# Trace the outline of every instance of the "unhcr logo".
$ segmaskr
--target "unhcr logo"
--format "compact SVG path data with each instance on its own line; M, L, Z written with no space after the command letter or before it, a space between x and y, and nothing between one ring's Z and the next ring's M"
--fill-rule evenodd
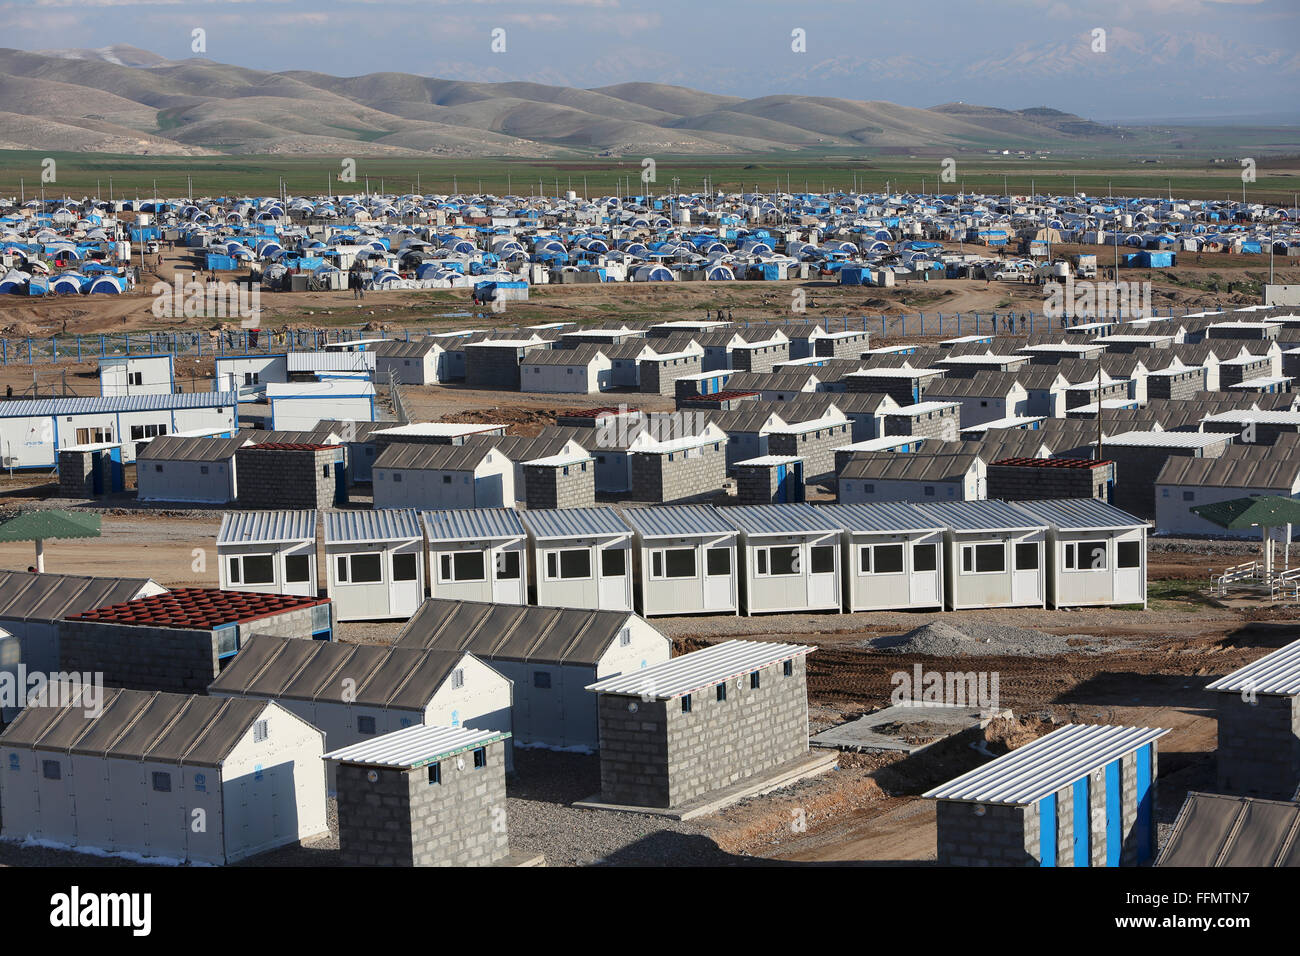
M999 674L995 672L948 672L926 671L919 664L914 664L911 672L901 671L891 675L891 683L894 687L890 698L892 705L911 704L929 704L978 709L982 712L997 711L999 703Z
M1151 282L1123 282L1099 283L1087 280L1076 282L1072 275L1066 275L1064 283L1051 282L1047 284L1043 314L1049 319L1064 318L1139 318L1152 316Z
M162 319L185 318L239 318L244 328L257 328L260 320L260 288L254 285L217 280L204 283L193 279L183 280L179 272L172 283L157 282L150 288L155 300L151 308L155 317Z
M80 706L88 718L98 717L102 713L104 694L102 672L52 672L30 671L20 662L14 670L0 671L0 708L17 709L28 707L45 707L58 708Z

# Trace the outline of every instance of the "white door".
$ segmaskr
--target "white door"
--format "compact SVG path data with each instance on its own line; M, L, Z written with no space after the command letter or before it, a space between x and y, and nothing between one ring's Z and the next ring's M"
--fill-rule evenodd
M808 584L809 606L818 608L833 606L838 603L836 587L838 579L839 546L834 542L830 541L808 546L805 559L809 561Z
M941 604L940 577L940 563L942 559L942 548L937 540L912 544L911 604L924 606Z
M500 549L489 553L489 557L494 561L490 571L493 577L493 601L502 604L525 604L523 570L524 552L518 548L512 549Z
M1013 567L1012 582L1012 603L1016 605L1034 605L1042 603L1043 559L1043 543L1029 540L1009 542L1010 558Z
M706 545L703 549L704 576L703 581L705 610L732 610L737 606L733 597L734 591L736 554L734 547L726 545L710 547Z
M420 560L422 556L419 552L400 552L389 555L390 606L393 616L412 616L422 603L423 587Z
M597 546L595 555L599 591L598 596L599 608L606 610L631 610L629 579L630 569L630 550L618 545L604 548Z

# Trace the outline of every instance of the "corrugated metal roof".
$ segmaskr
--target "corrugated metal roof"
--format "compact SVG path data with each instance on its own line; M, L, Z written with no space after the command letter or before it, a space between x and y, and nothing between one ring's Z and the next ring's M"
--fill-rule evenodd
M1250 692L1288 696L1300 695L1300 639L1260 658L1254 662L1208 684L1206 690L1237 693Z
M279 510L271 511L224 512L217 538L217 546L233 544L262 543L274 544L314 540L316 536L317 514L316 510Z
M1147 522L1096 498L1072 498L1068 499L1038 499L1013 502L1013 507L1020 509L1058 529L1065 530L1099 530L1122 529L1146 526Z
M432 338L421 338L408 341L400 340L388 340L377 345L373 351L378 356L386 358L422 358L432 350L443 350L443 345Z
M103 606L122 603L140 596L152 582L147 578L128 578L94 577L10 571L0 571L0 619L17 620L57 620L73 614Z
M527 533L515 509L501 508L497 509L459 509L428 511L420 513L430 541L489 541L524 537Z
M734 467L769 467L794 464L803 461L798 456L765 455L736 462Z
M1123 726L1070 724L922 794L925 798L1008 805L1029 805L1070 785L1075 781L1138 748L1151 743L1168 733L1167 729Z
M468 441L460 445L406 442L396 441L386 444L373 463L373 469L472 471L486 460L494 460L495 442L490 439L487 444Z
M0 403L0 418L116 413L219 407L237 405L236 392L188 392L118 396L99 396L11 401Z
M325 754L323 759L359 765L410 769L422 767L461 753L509 738L511 734L507 732L423 725L418 725L396 731Z
M503 423L420 422L396 426L389 425L381 428L381 423L368 423L373 425L372 435L395 438L410 435L424 437L458 437L478 434L509 427Z
M381 509L362 511L325 511L325 544L373 542L404 541L423 538L418 515L414 509Z
M375 369L376 353L372 351L330 351L328 352L289 352L287 356L287 371L293 373L328 371L353 372L371 372Z
M631 529L619 519L618 512L609 507L584 508L530 510L522 513L521 517L531 534L538 539L614 536L631 534Z
M720 519L713 507L705 505L677 505L628 508L621 513L625 522L645 537L666 537L700 535L712 535L733 533L735 529Z
M767 535L835 532L842 529L824 510L805 503L721 507L716 510L721 519L749 535Z
M149 441L137 454L137 461L149 461L153 460L213 462L233 458L237 449L249 443L249 439L242 434L232 438L160 436Z
M1156 866L1173 867L1300 867L1300 803L1198 792L1189 792Z
M588 685L586 689L593 692L640 697L644 699L670 700L760 669L816 650L815 646L742 640L731 640L714 646L688 653L659 664L607 678Z
M956 442L935 442L927 439L919 451L908 453L880 452L854 453L840 470L838 478L852 480L860 479L890 481L962 481L974 466L980 454L972 448L976 443Z
M1044 529L1046 524L1000 500L986 500L922 503L913 505L924 514L931 515L955 531L967 532L975 531L1031 530Z
M1204 448L1231 442L1234 437L1229 433L1209 433L1174 431L1133 431L1106 437L1103 446L1120 447L1163 447L1186 448Z
M918 511L909 504L902 502L872 502L852 504L832 504L819 506L834 521L846 531L864 533L885 533L923 531L941 531L946 528L944 524Z

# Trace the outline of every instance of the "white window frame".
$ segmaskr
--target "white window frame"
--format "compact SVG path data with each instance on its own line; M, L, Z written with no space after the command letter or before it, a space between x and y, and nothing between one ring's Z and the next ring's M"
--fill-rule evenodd
M700 570L699 549L695 546L678 546L657 548L650 550L650 579L655 581L696 580L700 578ZM692 557L693 573L688 575L669 575L665 574L667 555L671 551L681 551L690 553ZM659 573L655 572L656 562L659 567Z
M808 572L805 562L808 557L805 553L805 548L803 544L784 544L780 545L767 545L755 548L755 577L767 577L788 578L805 576ZM799 553L796 558L797 569L793 572L777 574L772 573L771 552L775 549L792 549ZM762 559L760 567L760 554Z
M909 572L908 563L907 546L905 542L880 542L873 544L860 544L858 548L857 575L863 577L883 575L903 575ZM879 572L875 570L878 565L877 557L875 553L877 548L896 547L902 549L902 566L899 571ZM862 564L862 551L870 551L869 569L863 571Z
M592 557L590 547L571 547L569 548L557 548L547 549L543 551L542 563L543 579L548 582L554 581L558 582L587 581L594 579L600 556ZM580 577L567 577L560 574L562 562L560 555L567 551L585 551L588 555L588 574ZM555 575L552 576L550 566L552 554L555 556Z
M1000 542L981 541L962 544L958 572L963 575L983 575L1006 574L1010 572L1010 563L1007 552L1008 542L1004 541ZM976 565L976 553L974 549L987 546L1001 546L1003 555L1003 565L1000 570L986 571L978 571ZM969 549L971 553L971 570L965 570L965 555Z
M259 586L280 584L280 562L276 560L278 556L276 552L267 553L227 554L225 568L228 582L232 584L253 584ZM245 569L245 560L250 557L263 558L270 558L272 562L272 577L270 581L248 582ZM231 574L231 562L237 562L239 567L238 578Z
M438 551L437 574L438 583L452 584L457 583L482 583L488 581L488 568L491 563L495 572L495 566L489 559L488 555L479 549L463 549L454 551ZM478 578L455 578L455 559L457 555L479 554L483 562L483 576ZM443 569L443 559L448 559L452 576L444 576Z
M1061 570L1066 573L1108 572L1112 570L1110 549L1107 539L1082 539L1063 543ZM1078 559L1080 546L1101 545L1105 559L1105 564L1101 567L1080 567Z
M333 564L331 569L334 575L334 582L338 584L364 586L386 585L390 582L388 575L388 568L391 562L384 559L386 551L381 549L353 552L337 553L331 556ZM352 571L353 560L358 557L373 555L379 558L381 575L380 580L356 582ZM346 577L339 577L338 572L338 559L346 559L347 569Z

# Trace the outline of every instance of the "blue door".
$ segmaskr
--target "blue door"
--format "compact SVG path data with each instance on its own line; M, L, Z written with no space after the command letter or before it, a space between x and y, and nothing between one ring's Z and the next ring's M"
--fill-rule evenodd
M1153 855L1153 796L1151 792L1151 749L1149 744L1138 749L1135 754L1135 771L1137 814L1135 825L1135 838L1137 846L1137 859L1139 864L1149 862Z
M788 496L787 466L783 464L777 466L777 499L778 503L788 503Z
M1073 784L1073 859L1075 867L1087 867L1091 866L1090 846L1091 842L1090 823L1091 818L1089 805L1090 791L1088 778L1084 777Z
M1105 779L1106 847L1106 867L1116 867L1120 866L1122 812L1119 761L1113 761L1105 767Z
M111 490L115 492L124 490L124 470L122 462L122 448L119 446L109 450L111 464L110 467L110 482Z
M1055 867L1057 856L1057 819L1056 794L1050 794L1039 801L1040 867Z

